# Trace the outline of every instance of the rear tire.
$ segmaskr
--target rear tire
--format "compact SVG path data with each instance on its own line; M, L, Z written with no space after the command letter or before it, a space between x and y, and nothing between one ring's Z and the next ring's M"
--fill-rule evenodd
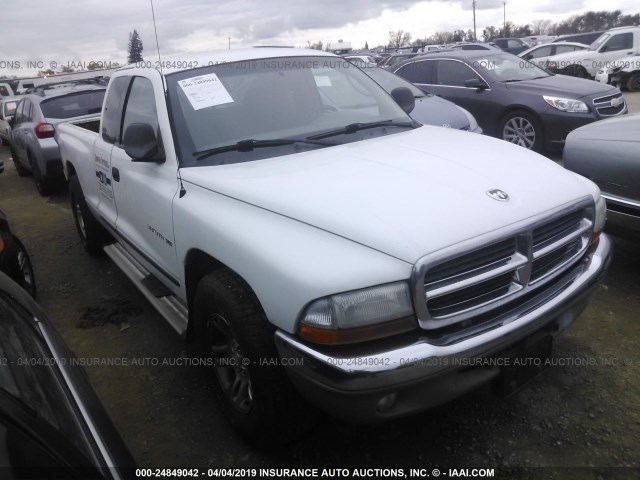
M34 271L30 258L25 248L18 238L14 236L13 239L15 247L17 263L17 277L15 280L22 288L30 294L32 298L36 299L36 287Z
M77 231L83 246L88 253L94 256L98 256L102 253L104 244L108 236L106 232L91 213L87 205L78 177L74 175L69 180L70 199L71 207Z
M23 177L28 176L29 172L21 163L13 147L10 147L10 151L15 168L18 175L18 176Z
M212 371L217 399L231 425L248 441L262 447L282 443L311 425L309 419L315 418L315 411L306 405L294 389L278 359L276 349L262 309L247 284L230 270L222 269L203 277L197 287L193 302L196 344L201 353L215 362ZM305 408L305 423L299 420L301 408Z
M47 177L41 173L37 160L29 153L28 157L32 170L33 176L37 190L41 196L48 196L51 189L50 180L46 178Z

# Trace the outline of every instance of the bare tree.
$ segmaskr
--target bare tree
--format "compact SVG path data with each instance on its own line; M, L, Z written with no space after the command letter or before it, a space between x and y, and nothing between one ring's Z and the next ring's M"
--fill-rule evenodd
M400 48L411 44L411 40L412 36L409 32L405 32L404 30L398 30L397 32L393 31L389 31L389 47L394 48Z
M552 24L551 20L545 19L538 19L531 22L531 29L533 35L548 35Z
M310 49L323 50L323 41L319 41L312 43L309 40L308 42L308 48Z

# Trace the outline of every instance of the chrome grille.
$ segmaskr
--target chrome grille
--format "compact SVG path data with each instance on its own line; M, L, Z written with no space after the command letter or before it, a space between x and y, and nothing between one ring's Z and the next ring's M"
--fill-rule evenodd
M538 288L568 269L579 259L588 246L593 230L594 207L592 199L585 199L578 204L541 217L531 222L510 227L508 231L491 234L489 240L475 239L469 241L470 247L466 249L456 246L423 258L416 265L414 282L418 317L422 327L426 329L438 329L455 324L466 325L470 319L483 315Z
M615 94L597 98L592 101L598 113L602 116L614 116L619 114L623 112L625 108L625 100L621 93ZM616 99L621 99L621 103L614 105L617 101L620 101Z

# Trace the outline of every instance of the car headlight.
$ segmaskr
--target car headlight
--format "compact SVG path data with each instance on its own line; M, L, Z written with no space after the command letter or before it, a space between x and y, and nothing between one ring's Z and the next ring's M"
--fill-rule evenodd
M405 281L383 285L334 295L314 301L305 310L299 322L298 334L305 339L318 344L336 345L360 342L381 338L416 329L416 323L409 286Z
M593 232L591 242L593 242L598 239L604 228L606 221L606 201L604 197L600 196L597 201L595 205L594 232Z
M543 96L544 101L551 106L561 111L569 112L574 113L582 113L589 112L589 108L584 102L577 100L565 98L556 97L548 96Z
M467 110L463 108L458 106L458 107L461 111L467 118L469 122L469 129L470 131L474 131L478 128L478 124L474 116Z

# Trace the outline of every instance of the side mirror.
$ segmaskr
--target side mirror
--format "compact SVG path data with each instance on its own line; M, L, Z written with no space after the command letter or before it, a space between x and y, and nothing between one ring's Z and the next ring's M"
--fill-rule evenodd
M391 95L401 108L408 114L412 112L415 107L415 99L411 91L406 87L397 87L391 91Z
M123 140L123 147L127 155L131 157L133 161L144 162L163 162L165 159L163 155L157 138L154 130L152 126L146 123L132 123L125 129Z
M533 54L528 54L525 56L525 60L531 60L533 58Z
M472 78L474 79L469 79L465 80L464 85L465 87L470 88L475 88L478 93L488 88L487 84L481 80L477 78Z

